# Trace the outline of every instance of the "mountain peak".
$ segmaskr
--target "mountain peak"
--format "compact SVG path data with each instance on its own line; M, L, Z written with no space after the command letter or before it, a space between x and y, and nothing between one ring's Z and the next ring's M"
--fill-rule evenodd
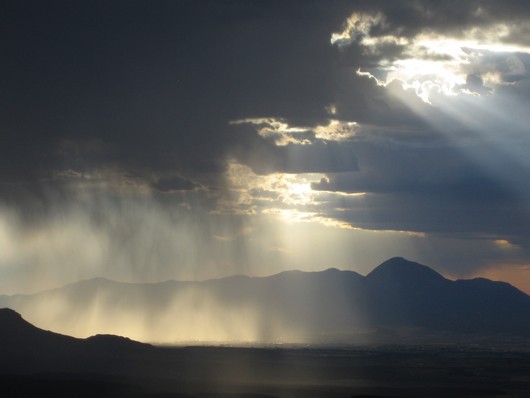
M332 267L330 268L328 268L322 271L321 272L329 274L334 274L342 272L342 270L337 269L339 268Z
M370 280L382 281L391 280L408 280L413 283L427 280L432 281L437 281L446 280L443 276L429 267L406 259L402 257L394 257L382 263L369 273L366 277Z
M85 339L85 342L89 344L90 346L102 348L111 351L130 349L147 348L153 347L149 344L139 342L131 339L127 337L110 334L96 334Z
M56 334L48 331L41 330L27 321L17 312L9 308L2 308L0 311L0 343L5 343L7 342L15 344L20 342L27 338L38 339L42 337L49 338L49 336L56 336Z
M35 327L28 322L17 312L10 308L0 308L0 336L7 334L15 335L23 331L29 330Z
M17 312L9 308L0 308L0 322L3 324L7 322L24 322L24 321L21 315Z

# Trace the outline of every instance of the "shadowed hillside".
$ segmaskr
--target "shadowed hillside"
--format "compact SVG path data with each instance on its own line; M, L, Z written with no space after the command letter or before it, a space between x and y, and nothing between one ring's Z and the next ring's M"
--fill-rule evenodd
M152 347L147 344L136 342L120 336L94 336L87 339L80 339L40 329L27 322L17 312L3 307L0 311L0 355L2 359L0 363L0 371L7 372L43 371L47 370L64 371L80 371L89 369L94 361L98 362L103 358L111 358L117 355L123 356L122 360L135 358L142 355Z

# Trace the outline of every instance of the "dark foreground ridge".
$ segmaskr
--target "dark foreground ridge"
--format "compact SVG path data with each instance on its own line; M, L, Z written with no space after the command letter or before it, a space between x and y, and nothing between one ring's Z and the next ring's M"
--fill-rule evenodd
M427 266L396 257L384 262L365 277L354 272L331 269L320 272L288 271L268 277L255 278L238 276L200 282L181 282L173 281L151 284L130 284L115 282L100 278L80 282L32 295L0 296L0 306L13 308L40 326L68 334L74 334L73 324L77 325L77 330L87 330L95 322L108 328L100 332L127 335L133 330L147 330L171 343L182 341L180 330L191 329L189 340L195 337L192 332L206 323L211 331L223 331L225 337L238 332L237 324L244 325L254 322L255 340L264 343L282 342L287 343L337 344L372 342L377 338L400 344L406 339L415 342L435 336L449 336L464 335L473 340L486 336L503 340L510 337L530 338L530 297L509 284L480 278L454 281L448 280ZM49 305L50 314L42 314L48 303L65 303L61 306ZM235 335L231 341L245 341L245 336ZM168 319L175 320L168 328ZM188 323L198 319L197 325Z
M1 308L0 313L0 358L0 371L5 372L24 371L29 369L45 371L50 368L61 367L70 362L74 358L97 359L117 354L138 355L152 348L151 345L133 341L127 338L118 336L94 336L87 339L80 339L40 329L26 321L16 312L8 308ZM66 369L73 369L67 365Z
M389 398L406 397L459 398L490 396L524 398L530 389L530 352L528 348L520 350L488 350L459 346L393 346L333 349L315 348L246 348L212 347L163 348L143 344L115 336L99 336L87 339L77 339L36 328L10 309L0 309L0 394L3 398L42 397L96 397L111 398L126 397L149 398L339 398L368 397Z

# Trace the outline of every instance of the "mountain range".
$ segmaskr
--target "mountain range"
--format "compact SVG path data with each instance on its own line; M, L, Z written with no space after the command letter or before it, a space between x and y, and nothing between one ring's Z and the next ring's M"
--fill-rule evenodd
M434 333L530 337L530 297L509 284L480 278L454 281L448 279L426 266L397 257L383 262L365 277L355 272L330 269L319 272L289 271L267 277L236 276L199 282L169 282L146 284L122 283L100 278L73 283L60 288L29 295L0 296L0 306L15 309L36 326L83 338L95 334L113 334L127 336L136 340L159 343L210 342L288 343L369 342L373 335L389 332L407 333L418 336Z

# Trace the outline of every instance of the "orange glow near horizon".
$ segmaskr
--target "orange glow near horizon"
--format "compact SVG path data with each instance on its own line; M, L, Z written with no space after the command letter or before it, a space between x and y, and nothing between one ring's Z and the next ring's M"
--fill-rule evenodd
M485 270L474 276L477 277L482 277L496 281L500 281L507 282L529 295L530 295L530 264L524 264L522 265L517 265L501 266Z

